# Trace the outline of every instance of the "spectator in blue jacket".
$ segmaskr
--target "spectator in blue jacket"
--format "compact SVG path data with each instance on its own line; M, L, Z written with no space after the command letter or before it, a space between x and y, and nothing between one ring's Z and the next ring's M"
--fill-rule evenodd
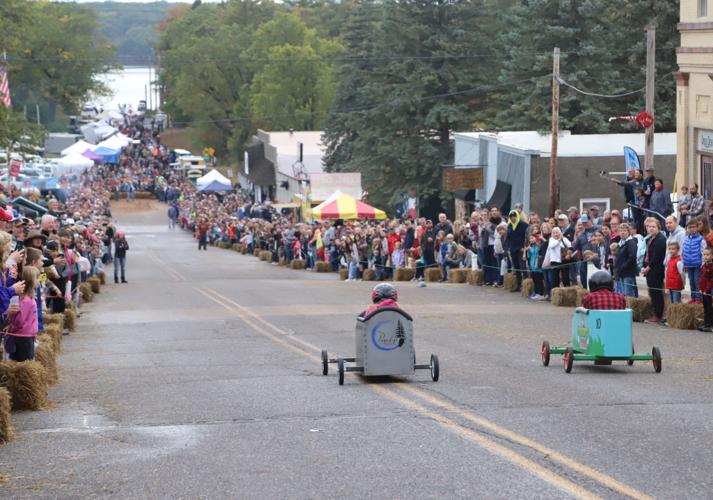
M701 295L698 290L698 283L700 278L701 268L703 261L703 252L707 246L706 241L699 231L699 223L694 219L687 224L687 234L684 240L682 250L682 260L690 285L692 302L701 302Z

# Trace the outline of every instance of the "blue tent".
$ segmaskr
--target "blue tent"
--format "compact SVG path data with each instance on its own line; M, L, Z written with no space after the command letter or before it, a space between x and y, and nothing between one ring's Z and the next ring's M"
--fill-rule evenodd
M216 180L199 189L199 192L228 192L234 190L231 186L223 184Z
M109 163L118 164L120 155L120 150L111 149L106 147L98 147L92 152L94 153L102 158L105 163Z

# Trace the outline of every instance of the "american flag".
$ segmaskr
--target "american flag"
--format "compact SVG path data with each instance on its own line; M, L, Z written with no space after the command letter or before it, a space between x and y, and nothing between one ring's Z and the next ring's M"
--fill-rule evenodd
M10 95L9 86L8 76L7 71L7 66L0 61L0 104L10 107L12 103Z

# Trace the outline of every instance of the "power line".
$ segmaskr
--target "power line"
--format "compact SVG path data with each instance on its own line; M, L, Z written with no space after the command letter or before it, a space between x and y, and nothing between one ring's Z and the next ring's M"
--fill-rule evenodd
M574 90L579 93L587 96L603 98L613 99L625 97L641 93L645 91L646 87L637 90L616 94L603 94L587 91L580 89L569 83L560 77L556 78L560 84ZM660 77L657 83L661 83L662 80L671 76L672 72Z

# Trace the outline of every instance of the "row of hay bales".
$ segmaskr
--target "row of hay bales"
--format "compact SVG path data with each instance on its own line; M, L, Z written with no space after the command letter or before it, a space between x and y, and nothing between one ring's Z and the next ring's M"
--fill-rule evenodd
M666 315L669 326L679 329L695 329L702 325L703 319L703 307L699 304L672 304L667 307ZM589 292L585 289L577 286L553 288L551 295L551 304L558 307L581 307L583 297ZM465 283L477 286L483 285L483 274L482 270L458 269L453 269L448 271L448 283ZM627 305L633 312L633 321L641 322L653 316L653 309L649 298L639 298L627 297ZM415 276L415 268L399 268L394 270L393 281L402 282L411 281ZM443 278L440 268L432 267L424 270L424 280L428 282L438 282ZM506 291L515 292L517 288L517 280L514 273L505 273L503 281L503 287ZM522 297L529 298L534 291L534 283L532 279L524 279L521 288ZM315 271L319 273L328 273L333 272L331 263L320 261L315 263ZM272 252L255 249L254 253L260 260L270 262L272 258ZM376 272L372 269L365 269L362 274L362 280L367 281L376 281ZM305 269L305 260L293 260L289 266L293 269ZM247 246L238 243L232 245L233 250L242 254L247 254ZM341 280L346 280L349 272L345 269L340 269L338 273ZM218 245L225 248L231 248L227 243ZM285 266L284 258L280 258L280 265Z
M11 411L26 410L36 411L51 408L47 396L48 386L59 382L59 374L57 357L61 350L64 328L73 333L76 329L76 312L72 304L61 314L43 314L44 330L38 334L34 360L22 362L0 361L0 444L13 440L13 430L11 420ZM90 302L106 281L106 276L100 272L97 276L80 285L80 292L83 301ZM0 343L0 359L2 359L2 348Z

